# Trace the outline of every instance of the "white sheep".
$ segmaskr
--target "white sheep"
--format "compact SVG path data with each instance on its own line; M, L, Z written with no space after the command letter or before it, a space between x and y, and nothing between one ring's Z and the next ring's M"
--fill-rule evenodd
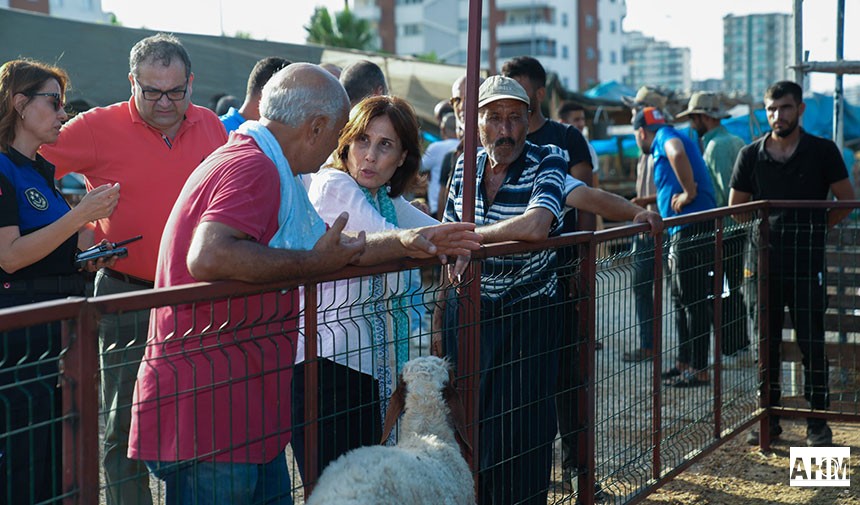
M452 383L449 362L437 357L429 356L412 359L404 365L401 381L391 400L383 440L387 439L390 430L405 405L405 412L400 424L399 440L396 446L371 446L359 448L344 454L325 469L307 502L308 505L331 505L428 504L475 505L474 482L470 469L463 458L455 434L456 428L462 440L467 440L462 432L464 420L463 409Z

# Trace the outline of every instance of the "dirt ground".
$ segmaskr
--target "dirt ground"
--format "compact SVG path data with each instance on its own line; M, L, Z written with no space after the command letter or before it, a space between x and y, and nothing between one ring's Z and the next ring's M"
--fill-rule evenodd
M792 505L799 504L822 505L860 505L860 426L853 424L830 423L834 434L834 445L851 447L851 487L812 488L790 487L788 483L789 475L789 447L805 445L805 422L801 420L783 421L782 425L785 431L767 454L757 448L745 444L745 434L728 442L696 464L642 502L649 505L763 505L767 504Z

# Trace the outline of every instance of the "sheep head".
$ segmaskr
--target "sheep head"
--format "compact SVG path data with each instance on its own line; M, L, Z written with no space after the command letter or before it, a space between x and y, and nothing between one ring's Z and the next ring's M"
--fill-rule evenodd
M449 420L454 430L455 437L464 456L468 458L471 454L472 449L465 432L465 411L459 394L454 384L454 374L448 361L435 356L427 356L412 359L405 364L398 385L390 400L381 441L384 444L405 407L407 394L422 396L440 394L448 409Z

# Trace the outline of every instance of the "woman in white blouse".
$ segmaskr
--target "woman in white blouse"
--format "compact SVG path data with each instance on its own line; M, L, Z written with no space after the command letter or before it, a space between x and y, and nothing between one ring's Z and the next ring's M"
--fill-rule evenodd
M379 443L384 415L398 369L408 358L409 317L408 275L420 275L409 271L326 283L320 287L318 309L318 349L319 363L319 470L351 448ZM366 98L352 109L349 120L342 132L331 165L312 175L308 191L309 199L325 222L333 222L344 210L350 214L345 231L375 232L435 225L439 222L414 207L401 196L417 175L421 157L418 121L412 108L406 101L391 95ZM293 446L301 470L304 463L303 423L304 373L304 339L298 343L293 400Z

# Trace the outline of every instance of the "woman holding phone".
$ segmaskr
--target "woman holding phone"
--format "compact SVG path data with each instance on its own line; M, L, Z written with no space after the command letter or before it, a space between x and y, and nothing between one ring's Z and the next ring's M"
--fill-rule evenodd
M73 210L54 185L54 167L36 152L42 145L56 142L63 122L69 118L63 107L68 76L62 69L31 60L12 60L0 66L0 308L84 294L85 282L75 262L76 251L92 246L93 233L87 226L90 222L110 216L119 199L119 186L106 185L89 192ZM61 395L58 387L58 356L61 350L60 323L56 322L0 333L0 489L0 503L32 503L44 501L61 494ZM88 271L113 264L115 257L85 264Z

